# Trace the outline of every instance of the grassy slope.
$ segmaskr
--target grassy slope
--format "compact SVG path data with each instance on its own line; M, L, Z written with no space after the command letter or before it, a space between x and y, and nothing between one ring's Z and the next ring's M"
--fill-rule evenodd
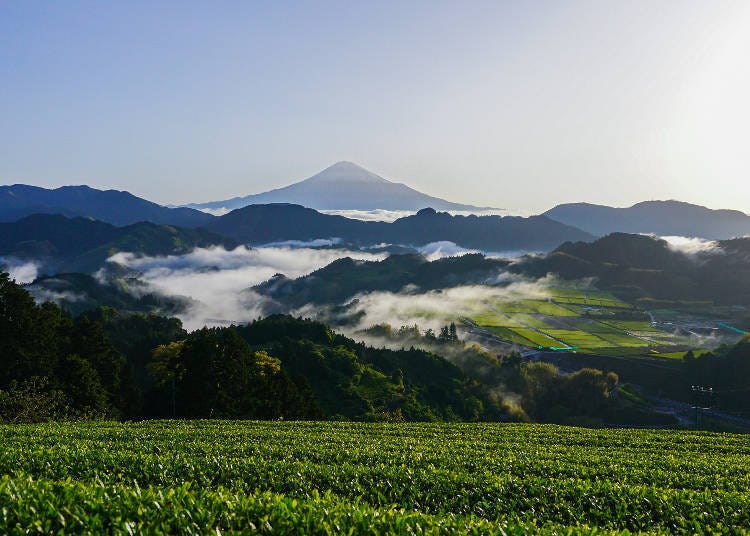
M281 534L393 533L524 534L535 530L589 532L593 529L691 533L703 530L738 533L750 524L750 475L750 446L743 435L644 430L596 430L537 425L450 425L184 421L129 424L60 424L0 427L0 502L4 505L0 523L1 533L47 532L86 533L179 532L221 534L251 530Z

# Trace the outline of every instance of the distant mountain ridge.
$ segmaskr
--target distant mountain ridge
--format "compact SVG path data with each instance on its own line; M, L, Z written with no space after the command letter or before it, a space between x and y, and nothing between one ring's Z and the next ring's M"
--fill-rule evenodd
M120 227L88 217L70 217L54 214L35 214L14 222L0 223L0 256L35 262L47 273L74 271L92 273L102 266L109 257L118 252L130 252L138 255L161 256L187 253L196 247L221 246L232 248L241 243L253 246L280 242L338 238L344 244L360 248L397 249L401 246L418 247L437 242L448 241L464 248L495 252L526 251L550 251L565 241L584 241L593 239L592 235L542 216L533 216L528 218L505 216L456 216L425 208L415 215L401 218L392 223L363 221L334 215L328 215L295 204L250 205L220 217L212 217L209 225L194 229L143 222Z
M189 229L143 222L121 227L88 218L70 218L60 215L36 214L15 222L0 223L0 256L16 258L22 260L32 260L41 264L44 272L74 271L92 273L102 266L107 258L118 252L128 252L145 255L166 255L187 253L196 247L206 247L214 245L234 247L236 242L203 229Z
M633 233L651 233L662 236L680 236L699 237L709 239L727 239L750 234L750 216L736 210L716 210L684 202L669 200L671 201L650 201L642 202L626 208L617 208L586 203L575 203L558 205L543 214L548 217L559 222L574 226L594 235L603 236L614 232Z
M415 215L404 217L391 223L362 221L335 215L323 214L312 209L292 204L269 204L265 205L251 205L231 212L212 221L206 228L214 232L245 244L256 245L289 240L308 241L323 238L336 238L360 246L370 246L385 243L418 246L440 241L451 241L463 247L495 252L511 251L549 251L565 241L581 241L592 240L593 236L578 229L552 220L544 216L521 217L509 216L455 216L429 208L421 210Z
M280 188L257 194L220 201L190 204L185 206L202 210L217 211L223 209L231 210L255 204L290 203L320 210L348 209L353 210L418 210L429 207L439 210L472 211L489 210L489 207L480 207L452 202L422 193L404 184L392 182L353 163L343 161L330 166L319 173L302 181Z
M651 236L621 233L614 233L592 242L566 242L547 255L527 258L510 266L508 270L534 277L542 277L552 272L563 279L574 280L595 278L598 287L609 290L629 302L648 297L652 298L693 302L702 300L724 304L750 304L750 237L718 241L715 247L689 254L672 247L667 241Z
M212 215L190 208L168 208L138 197L126 191L110 190L100 190L83 185L79 186L65 186L54 189L50 189L20 184L0 187L0 222L16 221L32 214L61 214L67 216L88 216L117 226L128 225L144 221L160 224L175 225L183 227L198 227L206 224L212 219Z

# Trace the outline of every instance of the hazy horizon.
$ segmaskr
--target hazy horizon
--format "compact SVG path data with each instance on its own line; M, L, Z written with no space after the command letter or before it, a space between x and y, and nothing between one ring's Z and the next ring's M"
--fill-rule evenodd
M75 184L122 190L164 204L214 201L263 192L305 179L339 160L350 160L385 178L450 201L538 213L561 203L579 201L622 207L644 200L667 199L750 212L750 152L746 143L750 112L750 3L740 1L706 2L557 3L458 2L245 4L228 2L217 5L156 2L106 3L75 1L62 4L3 3L0 8L0 184L24 183L47 187Z

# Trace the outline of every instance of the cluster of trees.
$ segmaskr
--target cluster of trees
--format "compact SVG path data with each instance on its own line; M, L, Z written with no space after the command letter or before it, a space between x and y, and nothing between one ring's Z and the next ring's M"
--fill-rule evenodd
M296 383L290 379L281 366L280 360L271 356L264 350L252 350L235 329L206 328L193 333L185 339L159 346L153 352L153 361L148 365L158 387L171 391L171 411L174 416L236 418L249 417L264 419L287 418L301 419L321 416L307 384L302 381Z
M617 382L616 376L589 369L566 377L550 366L523 362L519 355L504 359L458 343L455 325L444 326L435 344L451 361L432 352L412 347L398 350L372 347L336 333L319 322L277 314L243 326L201 329L187 334L178 319L146 314L122 314L111 308L100 308L73 318L53 303L36 304L26 291L9 279L8 274L0 274L0 422L99 417L129 419L165 417L190 418L325 419L379 420L505 420L510 419L568 422L575 418L607 420L613 409L610 393ZM410 328L397 332L406 335Z
M687 352L683 359L688 382L692 385L711 387L713 394L709 402L717 408L750 416L750 335L747 335L735 345L725 345L712 352L707 353L697 357L691 352Z
M37 392L41 418L53 418L62 413L81 415L103 415L109 413L110 409L121 404L125 386L122 375L124 363L106 336L101 325L84 317L73 320L54 304L46 303L38 306L27 292L12 281L6 273L0 273L0 390L0 410L7 421L29 409L17 407L24 400L31 400Z
M375 337L382 337L392 341L407 343L410 342L417 342L429 344L440 343L455 343L460 342L457 332L457 327L453 321L449 324L441 327L438 334L431 328L426 329L423 333L417 324L409 325L403 325L395 331L391 325L384 323L377 324L363 331L364 334Z
M439 335L436 336L432 330L428 329L425 334L425 338L428 340L437 341L441 343L446 343L459 342L455 323L451 321L450 325L440 327Z
M503 403L510 413L518 420L572 424L599 424L618 421L618 407L611 397L619 381L617 374L589 368L585 368L569 375L561 375L557 367L549 363L537 362L524 363L519 355L511 355L502 361L501 372L503 385L506 393L515 395L504 398Z

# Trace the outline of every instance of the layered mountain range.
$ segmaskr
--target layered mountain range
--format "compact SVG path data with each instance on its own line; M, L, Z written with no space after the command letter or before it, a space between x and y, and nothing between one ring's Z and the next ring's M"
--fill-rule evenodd
M252 205L212 219L209 225L195 229L144 222L119 227L92 218L72 217L56 214L36 214L14 222L0 223L0 257L37 261L47 274L57 271L77 271L92 273L102 266L108 258L119 252L128 252L139 255L160 256L186 253L197 247L222 246L230 249L240 244L254 246L289 241L304 242L322 239L356 248L381 247L388 244L416 247L439 241L450 241L462 247L494 252L515 251L547 251L566 241L592 240L592 235L541 216L527 218L490 216L454 216L429 209L391 223L363 221L325 214L297 205L276 204L272 205Z
M207 203L196 203L182 207L166 207L138 197L128 192L113 190L99 190L86 186L64 186L53 190L20 184L0 187L0 222L13 222L33 214L59 214L71 217L88 217L119 226L128 225L144 221L190 228L226 226L214 216L255 205L297 205L318 210L372 211L377 209L415 212L427 208L443 211L484 212L484 208L457 203L424 194L403 184L392 182L350 162L339 162L309 178L285 187L262 193ZM717 210L678 201L646 201L626 208L580 203L560 204L540 215L595 236L602 236L614 232L685 236L712 239L725 239L750 235L750 216L735 210ZM248 213L229 218L244 224ZM339 236L338 232L325 231L326 236ZM275 235L273 239L293 239ZM452 240L446 235L439 240ZM353 230L358 224L348 224Z
M229 249L239 244L254 246L291 241L304 242L324 239L329 243L369 249L412 252L434 242L452 242L461 248L490 252L557 252L548 258L567 261L553 268L565 273L570 260L558 246L564 243L586 243L614 232L701 237L721 240L750 234L750 216L738 211L712 209L675 201L649 201L623 209L583 203L560 205L541 215L523 218L511 216L452 215L442 210L479 209L422 194L402 184L391 182L349 162L339 162L307 180L271 192L194 206L205 209L235 208L220 217L189 207L170 208L142 199L128 192L112 190L103 191L85 186L65 186L54 190L18 184L0 187L0 257L36 261L47 274L62 271L95 272L108 258L119 252L156 256L183 254L197 247L222 246ZM343 209L420 209L414 214L389 222L366 221L318 212L309 206ZM658 251L648 252L636 247L630 257L656 258ZM588 259L572 272L583 273ZM621 240L616 243L628 248L632 243Z
M502 216L455 216L429 208L420 210L417 214L398 219L392 223L362 221L335 215L324 214L299 205L281 204L247 206L215 219L205 228L245 244L263 244L288 240L308 241L320 238L335 238L360 246L368 246L385 243L419 246L438 241L451 241L463 247L495 252L526 250L530 251L547 251L567 240L588 240L594 237L578 229L552 220L544 216L520 217Z

